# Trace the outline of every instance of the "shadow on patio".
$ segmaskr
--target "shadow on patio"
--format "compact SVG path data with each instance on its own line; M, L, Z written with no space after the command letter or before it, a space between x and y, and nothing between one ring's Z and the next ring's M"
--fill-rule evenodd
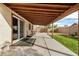
M10 46L10 49L8 51L5 52L3 52L3 54L2 55L13 55L14 56L14 55L17 56L17 55L20 56L21 55L21 56L29 56L30 55L30 56L43 56L43 55L46 56L47 54L48 56L53 56L54 54L55 56L63 56L64 55L64 56L73 56L74 54L70 51L64 47L62 47L63 45L59 44L57 41L56 43L53 43L53 40L51 41L50 37L46 33L38 33L38 35L36 34L31 38L30 39L23 39L17 42L18 42ZM51 44L51 47L50 47L50 44ZM59 44L59 47L57 46ZM39 37L38 35L40 35ZM58 50L57 48L59 48ZM65 50L65 52L63 50ZM47 40L48 40L48 41ZM55 41L54 41L55 42ZM52 43L52 44L51 43Z

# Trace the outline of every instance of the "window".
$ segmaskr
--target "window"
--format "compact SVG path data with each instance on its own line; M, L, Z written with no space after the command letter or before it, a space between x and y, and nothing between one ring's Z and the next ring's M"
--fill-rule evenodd
M31 24L29 24L29 30L31 30Z

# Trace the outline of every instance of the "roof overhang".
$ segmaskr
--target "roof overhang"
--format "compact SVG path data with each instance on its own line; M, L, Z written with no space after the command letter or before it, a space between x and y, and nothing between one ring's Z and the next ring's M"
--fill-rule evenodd
M9 4L4 4L7 6L17 13L23 17L27 20L36 25L47 25L52 22L54 22L61 19L66 16L78 10L79 8L79 4L73 3L7 3Z

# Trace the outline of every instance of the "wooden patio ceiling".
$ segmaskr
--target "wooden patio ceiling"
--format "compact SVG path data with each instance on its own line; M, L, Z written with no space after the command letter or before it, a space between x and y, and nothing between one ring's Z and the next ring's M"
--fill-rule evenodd
M32 23L36 25L47 25L52 22L56 21L62 18L75 11L79 9L78 8L79 4L71 3L7 3L9 4L4 4L20 15Z

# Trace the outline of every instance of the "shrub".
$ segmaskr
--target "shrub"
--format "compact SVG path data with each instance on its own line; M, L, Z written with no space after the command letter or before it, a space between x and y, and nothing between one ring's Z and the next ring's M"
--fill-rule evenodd
M77 32L73 33L72 32L71 36L77 36Z

